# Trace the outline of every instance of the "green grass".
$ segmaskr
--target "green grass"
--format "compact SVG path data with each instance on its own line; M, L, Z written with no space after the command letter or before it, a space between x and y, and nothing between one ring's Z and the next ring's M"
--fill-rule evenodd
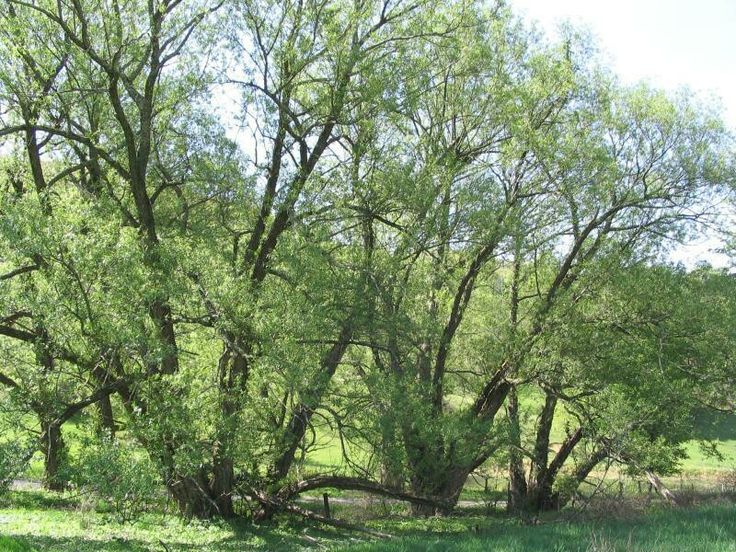
M29 552L33 549L26 543L10 537L6 537L0 536L0 551L5 552Z
M164 552L167 548L172 551L223 552L248 550L283 551L310 549L315 539L327 546L335 546L348 540L351 536L329 528L303 524L298 521L287 520L265 526L256 526L244 519L233 523L219 522L186 522L173 515L147 514L134 523L121 523L110 515L80 508L79 502L74 499L59 497L43 491L11 492L0 506L0 552L39 552L43 551L64 552L117 552L127 551L138 552L149 551Z
M721 459L706 453L698 440L691 441L686 444L686 449L688 457L683 463L683 470L688 471L719 470L736 469L736 416L727 414L704 410L695 417L695 430L701 440L708 441L715 443L719 452L723 458Z
M434 531L428 535L426 530L395 540L350 547L350 552L412 552L435 551L481 552L489 550L496 552L575 551L647 551L736 552L736 507L732 505L712 505L689 510L663 509L649 513L645 516L626 519L607 519L603 521L572 522L552 521L533 526L522 525L514 520L479 520L476 525L443 532Z
M309 550L391 551L455 550L466 552L489 550L499 551L596 550L706 550L736 552L736 506L724 504L685 510L656 510L624 519L589 520L569 523L551 517L540 526L523 526L516 520L503 517L485 518L486 508L479 507L458 517L425 520L403 517L404 506L373 506L371 511L356 512L353 505L334 503L333 514L344 519L356 516L372 528L395 535L395 539L375 542L360 533L348 532L287 519L265 526L255 526L246 521L231 523L186 523L172 516L148 514L135 524L119 524L111 514L81 508L78 501L43 492L15 492L0 503L0 552L21 552L164 551ZM665 478L674 492L690 489L713 490L726 470L736 469L736 417L702 413L696 419L698 436L703 440L716 442L724 460L707 454L697 440L686 444L688 458L683 463L684 477ZM317 448L308 455L303 470L308 471L333 470L342 464L339 441L321 427ZM479 501L505 498L505 472L490 481L492 493L484 494L482 482L469 481L461 498ZM64 427L71 457L78 455L84 431L73 422ZM25 476L39 479L43 468L39 454ZM625 496L637 495L637 489L634 481L626 480ZM330 496L352 496L356 493L337 491ZM555 427L554 439L562 436L560 427ZM555 426L565 421L561 415Z
M172 516L150 514L133 524L121 524L108 515L81 509L77 500L34 491L12 492L0 505L0 552L31 552L166 551L236 551L247 550L290 551L323 549L356 552L452 551L469 552L491 550L501 552L544 551L631 550L736 552L736 504L724 502L687 509L654 508L645 512L633 511L569 522L558 514L546 516L539 525L525 525L516 519L497 514L492 516L466 515L444 518L415 519L395 515L382 519L368 515L362 522L374 529L394 535L393 539L375 540L362 534L284 519L267 525L257 526L245 521L233 523L187 523Z

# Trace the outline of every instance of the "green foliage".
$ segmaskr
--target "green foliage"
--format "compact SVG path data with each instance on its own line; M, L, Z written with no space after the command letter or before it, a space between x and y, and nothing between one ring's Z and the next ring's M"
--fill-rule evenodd
M511 387L559 401L551 407L565 417L564 439L580 439L564 462L608 457L635 470L675 471L691 431L694 403L733 409L734 288L728 275L703 268L689 275L660 263L669 242L694 234L733 181L730 136L710 109L696 100L643 86L623 87L601 65L588 38L568 28L561 43L551 43L526 27L503 2L197 0L114 3L10 0L0 15L0 347L2 403L40 433L49 471L65 457L61 428L76 416L92 437L78 456L78 484L112 501L125 519L136 516L164 483L185 515L231 515L234 498L253 498L265 518L294 481L313 469L325 434L338 434L340 471L411 488L412 493L455 500L468 474L491 458L506 463L509 444L542 457L554 451L541 432L528 432L542 405L524 406L521 423L502 423ZM126 437L108 442L99 436L117 429Z
M136 520L154 504L158 503L158 497L161 487L161 482L157 471L145 454L140 449L120 440L103 439L99 442L86 442L77 465L72 468L72 480L81 492L90 494L97 499L103 500L109 503L117 519L124 523Z
M13 481L21 476L27 467L28 461L30 456L28 444L24 445L21 441L10 441L6 442L0 442L0 495L6 494Z

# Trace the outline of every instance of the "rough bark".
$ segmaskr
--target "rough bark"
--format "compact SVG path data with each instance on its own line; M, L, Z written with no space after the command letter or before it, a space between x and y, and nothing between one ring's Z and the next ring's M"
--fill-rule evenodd
M116 427L111 399L109 395L103 397L99 400L98 405L100 420L100 430L110 437L114 439L116 431Z
M227 518L234 517L233 499L234 483L234 469L233 460L229 458L224 458L215 464L213 469L210 493L214 502L217 514L222 517Z
M509 393L508 399L507 412L510 426L510 430L509 473L509 493L507 507L508 511L517 511L521 510L526 499L527 491L527 483L524 471L523 460L523 456L521 452L521 431L519 417L519 412L518 397L514 386Z
M172 497L177 505L180 514L187 519L197 518L200 519L207 519L219 515L217 504L210 495L209 485L206 470L202 469L196 476L181 476L173 475L167 482L167 488Z
M44 457L44 475L43 484L46 489L54 491L62 491L67 488L68 482L61 471L65 460L65 445L59 424L52 422L42 422L41 450Z

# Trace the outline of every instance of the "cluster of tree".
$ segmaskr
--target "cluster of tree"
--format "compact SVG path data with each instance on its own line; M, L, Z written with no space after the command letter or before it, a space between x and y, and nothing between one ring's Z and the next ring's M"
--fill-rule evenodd
M291 509L298 494L322 487L359 489L409 500L421 514L452 509L469 474L499 453L508 458L512 505L535 509L557 506L604 460L656 475L676 468L696 407L734 409L736 284L727 273L705 268L689 273L657 263L669 245L707 221L734 181L733 150L717 114L685 96L671 97L645 86L623 87L598 64L587 41L570 30L559 44L550 44L526 28L503 3L408 0L158 0L6 0L0 14L0 347L4 410L19 424L33 418L50 488L63 488L64 424L86 412L105 440L122 430L145 451L184 516L232 516L235 497L248 501L259 519ZM304 470L304 459L328 428L342 449L342 465L326 472ZM566 439L553 447L550 437L555 416L566 419ZM222 112L241 130L238 142L228 139Z

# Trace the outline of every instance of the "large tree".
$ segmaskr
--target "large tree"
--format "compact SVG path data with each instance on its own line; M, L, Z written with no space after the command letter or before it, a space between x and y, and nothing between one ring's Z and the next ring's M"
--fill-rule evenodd
M452 9L435 10L428 2L354 2L228 2L229 21L219 20L232 48L224 51L211 23L224 3L9 2L4 13L3 136L22 140L37 199L35 218L58 231L9 268L9 273L45 285L58 276L58 286L44 307L21 310L43 326L25 342L59 334L87 353L77 364L97 386L114 380L137 437L160 466L169 489L185 515L231 515L236 482L250 496L286 477L313 411L342 358L360 313L362 251L351 252L349 229L359 216L346 204L350 196L341 178L351 173L351 127L383 112L391 102L389 85L414 86L389 70L392 57L400 50L443 38L458 28ZM255 133L246 159L227 141L206 102L215 82L203 51L213 47L236 68L220 68L228 81L244 87L243 124ZM48 310L53 302L74 302L71 321L58 317L58 327L47 327ZM23 317L8 312L6 335L18 331ZM348 268L329 282L322 272L337 262ZM33 227L8 228L30 238ZM110 388L93 386L96 399ZM6 235L12 251L16 236ZM251 428L257 418L269 423Z
M539 341L528 360L530 384L516 386L522 401L514 395L507 405L510 438L511 509L526 510L552 509L563 506L580 483L604 460L614 462L624 469L653 477L674 473L683 454L682 441L696 438L694 416L710 405L714 393L720 397L718 404L724 404L722 381L733 376L733 366L728 359L733 346L732 276L705 268L690 273L664 265L650 266L640 263L617 273L595 271L586 286L600 288L596 294L576 297L574 302L560 309L554 319L554 329ZM555 433L562 441L552 444Z
M372 328L375 369L387 376L379 381L401 391L370 392L388 402L376 407L395 418L413 492L453 505L468 475L497 449L492 423L517 381L526 380L530 353L553 329L560 306L598 294L586 275L605 258L605 270L614 273L651 256L707 213L711 198L729 179L724 162L725 133L716 119L705 109L642 87L625 89L578 59L573 38L563 48L540 51L530 47L496 70L473 71L470 80L449 73L429 107L420 101L412 120L429 154L413 165L408 178L427 184L421 194L431 211L419 211L404 249L391 250L395 266L382 265L373 280L381 284L376 294L386 323ZM479 285L505 281L505 300L488 305L488 314L469 316L484 303L477 300ZM476 331L488 339L473 349L459 345ZM476 61L482 68L499 61L499 56L482 56ZM500 96L483 96L479 83ZM461 101L464 97L473 98L472 108ZM468 91L453 89L459 84L473 89ZM504 43L495 35L492 44Z
M300 492L326 486L357 488L406 498L425 511L452 507L468 474L500 448L493 422L516 385L543 377L531 368L541 346L550 341L564 306L602 298L595 274L615 273L645 259L699 216L724 179L721 128L709 112L645 88L625 89L585 59L588 53L574 35L559 45L548 45L526 30L503 4L408 1L221 1L9 0L3 5L0 60L0 134L8 162L2 180L2 257L0 331L6 363L0 382L38 417L50 472L65 421L95 402L111 427L112 409L151 457L183 515L231 517L236 493L252 502L258 517L267 518ZM330 420L348 437L377 453L350 460L351 478L321 473L301 480L298 463L317 415ZM373 480L381 468L388 486ZM405 478L412 492L396 489Z

